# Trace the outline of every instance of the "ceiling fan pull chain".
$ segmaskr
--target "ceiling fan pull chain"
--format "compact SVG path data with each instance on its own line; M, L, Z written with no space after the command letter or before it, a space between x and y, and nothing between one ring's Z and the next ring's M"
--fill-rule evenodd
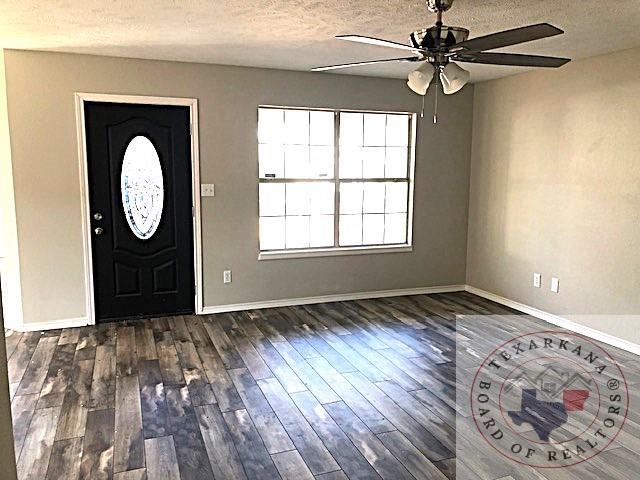
M435 79L435 92L434 109L433 124L437 124L438 119L437 114L438 116L438 89L439 91L438 84L438 80L439 74L440 73L436 72Z
M422 98L422 105L420 117L423 118L424 118L425 100L426 95L423 95Z

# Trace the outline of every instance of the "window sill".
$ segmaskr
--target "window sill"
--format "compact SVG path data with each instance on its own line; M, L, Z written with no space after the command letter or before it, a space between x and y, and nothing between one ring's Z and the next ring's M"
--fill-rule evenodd
M413 248L412 245L403 244L401 245L366 246L360 247L337 247L309 249L268 251L260 252L257 260L271 260L282 259L305 258L319 257L342 256L369 254L412 252Z

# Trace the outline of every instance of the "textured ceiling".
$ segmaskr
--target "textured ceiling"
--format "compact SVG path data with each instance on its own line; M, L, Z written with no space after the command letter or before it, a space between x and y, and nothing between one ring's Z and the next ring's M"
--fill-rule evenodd
M435 18L426 9L424 0L223 0L131 0L127 1L85 0L2 0L0 7L0 46L6 48L48 50L117 56L305 70L315 66L398 56L396 51L385 48L353 44L332 39L335 35L354 33L405 42L410 31L434 24ZM544 21L555 24L566 31L565 35L506 49L514 52L566 56L575 59L640 46L640 0L597 1L591 0L456 0L451 10L444 15L445 24L465 27L471 30L470 37ZM411 68L411 63L351 68L343 73L403 78ZM524 68L468 65L474 82L521 72Z

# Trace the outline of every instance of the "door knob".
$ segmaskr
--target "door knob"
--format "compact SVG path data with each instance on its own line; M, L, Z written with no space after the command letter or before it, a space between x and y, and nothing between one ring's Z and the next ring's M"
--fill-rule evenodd
M98 221L102 220L103 217L101 213L100 212L96 212L95 214L94 212L93 218Z
M99 227L98 227L94 229L95 234L99 236L100 235L102 235L104 231L103 228Z

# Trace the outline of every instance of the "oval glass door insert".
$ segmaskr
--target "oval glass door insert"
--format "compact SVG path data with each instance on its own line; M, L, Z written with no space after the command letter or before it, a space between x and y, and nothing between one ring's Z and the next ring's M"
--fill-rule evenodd
M144 136L136 136L129 143L125 151L122 165L121 182L121 188L122 202L126 219L131 230L137 237L143 240L151 238L158 227L163 213L164 195L163 176L158 153L150 140Z

